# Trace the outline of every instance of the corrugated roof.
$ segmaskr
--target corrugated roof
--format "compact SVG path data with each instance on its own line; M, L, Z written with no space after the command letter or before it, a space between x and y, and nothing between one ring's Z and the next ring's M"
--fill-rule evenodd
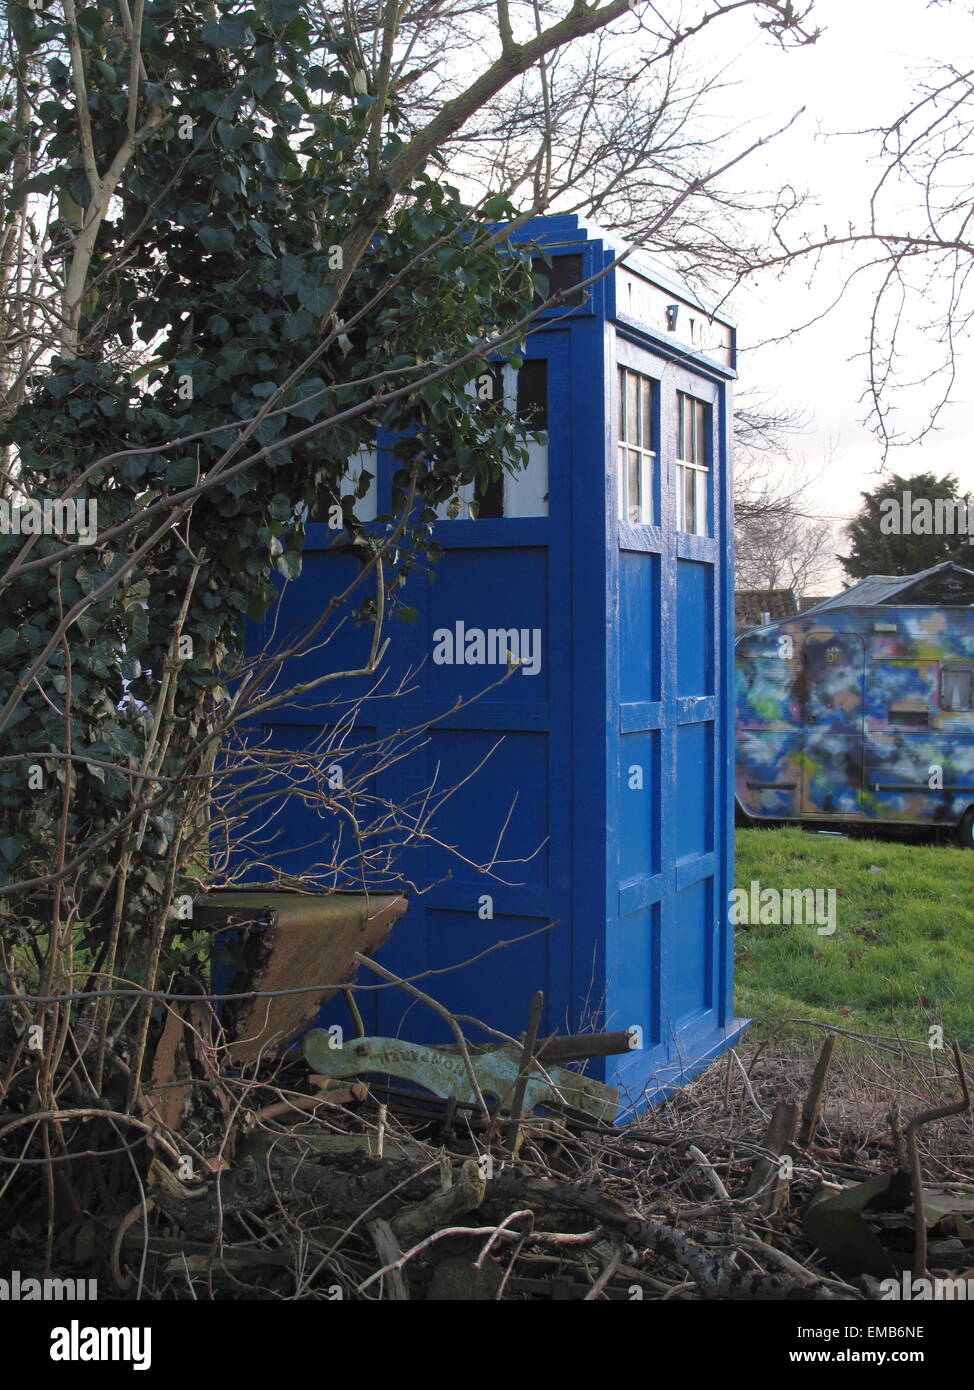
M834 597L829 598L805 611L815 613L838 607L870 607L892 603L899 596L920 583L937 575L952 572L974 583L974 572L948 561L909 576L895 576L879 575L866 577ZM918 600L925 606L938 607L950 602L950 596L946 592L941 596Z

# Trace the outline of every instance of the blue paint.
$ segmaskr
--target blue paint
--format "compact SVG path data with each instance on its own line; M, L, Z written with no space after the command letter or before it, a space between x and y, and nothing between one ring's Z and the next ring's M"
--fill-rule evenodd
M397 800L427 785L459 782L485 757L483 768L442 808L436 828L475 865L489 858L506 825L500 856L524 860L499 867L500 883L429 843L409 845L400 859L401 875L422 885L379 959L404 976L450 969L498 942L528 936L464 969L420 982L449 1008L516 1035L524 1028L533 992L545 990L544 1032L639 1027L644 1044L624 1057L590 1064L591 1073L624 1088L624 1114L656 1100L734 1042L743 1025L733 1017L727 895L732 883L732 777L733 599L730 485L732 328L711 325L687 288L636 255L593 286L584 306L547 312L527 343L527 358L548 360L548 515L440 521L435 539L445 548L433 583L411 576L403 601L418 609L416 624L389 624L391 673L418 668L406 696L370 702L356 738L384 738L399 728L431 725L425 748L375 778L376 794ZM652 380L656 453L645 523L618 521L618 363ZM310 525L303 576L283 588L281 602L254 641L271 650L311 622L350 572L324 525ZM540 631L540 671L521 671L462 711L449 713L458 695L473 697L502 672L493 666L434 664L432 652L462 622L464 629ZM687 392L706 403L709 536L676 532L676 392ZM358 994L368 1032L436 1042L450 1037L438 1019L394 990ZM547 240L554 255L580 256L583 276L606 266L618 252L602 234L586 233L572 216L529 223L522 236ZM282 834L270 857L293 870L313 861L312 843L328 833L319 809L290 797L271 826ZM309 699L277 712L261 731L279 746L308 748L331 718ZM362 660L369 634L349 629L323 650L287 664L287 684ZM390 463L379 440L378 511L388 507ZM676 332L666 329L666 305L681 303ZM485 894L492 900L492 920L478 913ZM325 1017L348 1022L335 1003Z

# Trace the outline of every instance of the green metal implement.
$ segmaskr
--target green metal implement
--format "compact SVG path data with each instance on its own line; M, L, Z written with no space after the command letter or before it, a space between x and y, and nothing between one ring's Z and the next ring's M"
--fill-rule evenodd
M304 1041L304 1057L316 1072L339 1080L365 1075L386 1075L417 1084L440 1098L472 1104L477 1101L463 1058L457 1050L410 1043L401 1039L376 1037L358 1038L336 1048L327 1030L309 1030ZM534 1064L528 1077L524 1100L524 1111L567 1104L597 1119L612 1121L618 1107L619 1093L615 1088L558 1066L542 1067ZM509 1109L519 1074L520 1050L515 1046L470 1053L473 1069L484 1097L494 1099L501 1111Z

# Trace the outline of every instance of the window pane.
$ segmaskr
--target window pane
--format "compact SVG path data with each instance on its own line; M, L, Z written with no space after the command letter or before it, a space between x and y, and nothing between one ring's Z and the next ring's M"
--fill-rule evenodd
M707 405L681 392L677 394L677 457L682 461L706 465L708 458Z
M929 711L905 707L889 706L889 722L900 726L919 727L929 727Z
M546 430L548 426L547 411L547 359L534 359L523 363L517 374L516 397L516 408L519 419L529 425L532 430Z
M474 480L470 516L486 518L499 518L504 516L504 491L503 474L499 472L486 478L479 474ZM505 406L504 367L502 363L485 363L475 381L475 390L480 410L485 413L496 414Z
M702 469L695 471L696 487L696 524L695 529L698 534L705 535L709 533L708 520L707 491L707 472Z
M574 289L585 276L582 254L554 255L549 266L540 257L532 259L533 272L542 276L548 283L547 293L544 298L536 292L534 299L534 308L537 309L544 299L559 292L574 291L566 294L565 304L571 306L581 305L587 298L589 291L580 289Z
M948 669L942 671L941 681L942 703L944 708L951 711L974 709L974 669Z
M653 489L652 478L653 456L647 452L641 454L641 473L640 496L641 502L640 521L646 524L653 524Z
M628 453L628 518L630 522L638 522L640 518L640 456L638 452L631 449Z
M642 415L641 444L646 449L653 449L652 409L652 382L647 378L642 378Z
M625 438L628 443L639 444L638 425L639 401L639 378L635 373L626 372L626 427Z
M625 368L620 368L618 373L619 395L619 441L626 440L626 378L627 374Z
M621 447L618 451L618 463L619 513L620 519L624 520L628 519L627 474L627 451Z
M695 500L695 473L692 468L684 469L685 492L685 507L686 531L693 533L697 531L697 522Z
M696 425L695 432L695 449L694 462L705 464L707 460L706 427L706 421L707 409L706 405L700 402L695 402Z
M474 380L474 392L482 409L495 409L503 403L503 365L499 363L485 363Z
M475 514L478 518L502 518L504 514L504 484L503 473L499 471L496 475L492 475L486 480L479 474L475 481L474 498L476 503Z

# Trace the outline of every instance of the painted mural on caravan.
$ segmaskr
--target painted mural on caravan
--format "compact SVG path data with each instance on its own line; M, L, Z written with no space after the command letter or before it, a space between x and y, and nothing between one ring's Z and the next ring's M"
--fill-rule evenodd
M974 848L974 572L949 562L911 576L872 576L799 615L745 632L737 641L736 793L739 806L750 817L769 820L854 821L933 823L953 826L965 847Z

